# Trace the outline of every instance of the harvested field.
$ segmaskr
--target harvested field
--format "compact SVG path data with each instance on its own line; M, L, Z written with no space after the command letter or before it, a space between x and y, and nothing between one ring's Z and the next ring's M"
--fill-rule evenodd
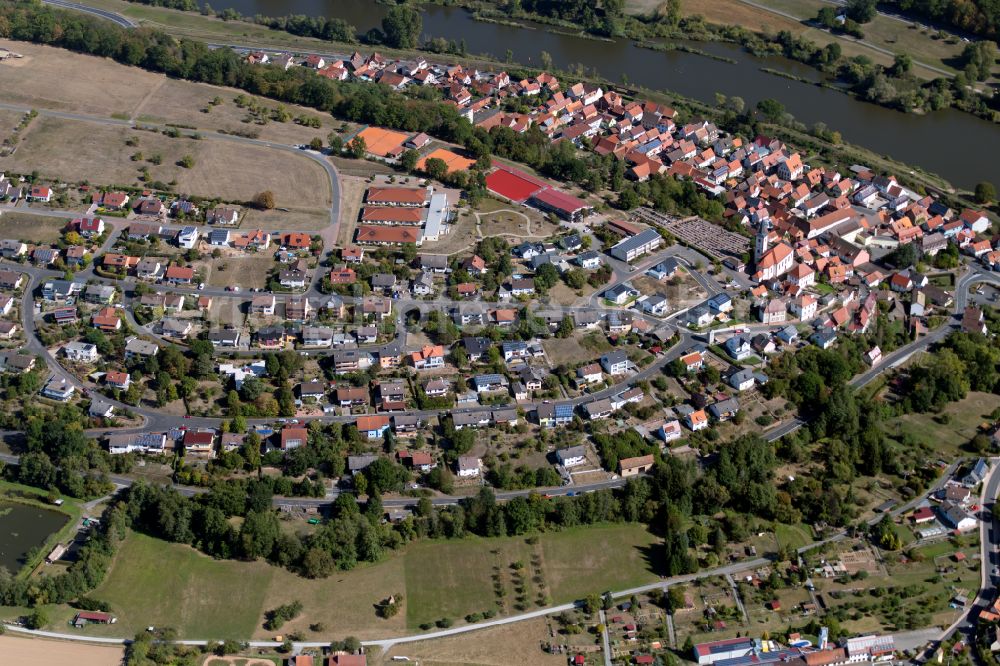
M119 666L123 657L122 647L92 645L21 637L12 635L0 635L0 651L6 664L72 664L76 666Z
M148 166L152 179L167 182L175 181L178 192L233 201L249 200L262 190L273 190L277 206L322 207L330 204L330 184L322 167L295 153L212 139L171 138L158 133L137 131L118 126L105 126L90 122L49 118L38 118L29 129L21 147L14 156L0 160L0 166L22 172L37 170L46 178L75 182L85 180L102 185L139 185L139 167ZM194 159L194 166L188 169L175 164L188 154ZM138 137L138 146L126 146L126 139ZM159 155L161 164L157 165L147 161L152 155ZM134 162L131 157L140 151L144 160Z

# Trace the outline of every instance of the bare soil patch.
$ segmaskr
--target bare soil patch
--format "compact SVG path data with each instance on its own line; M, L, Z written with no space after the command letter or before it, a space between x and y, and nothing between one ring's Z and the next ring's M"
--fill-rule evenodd
M72 664L76 666L119 666L123 657L123 648L44 640L8 635L1 635L0 640L0 651L6 664Z

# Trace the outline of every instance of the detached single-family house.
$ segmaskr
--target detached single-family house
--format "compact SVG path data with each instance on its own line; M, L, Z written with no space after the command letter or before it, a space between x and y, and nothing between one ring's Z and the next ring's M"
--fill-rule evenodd
M556 456L557 462L564 467L573 467L586 463L586 446L580 445L556 450Z

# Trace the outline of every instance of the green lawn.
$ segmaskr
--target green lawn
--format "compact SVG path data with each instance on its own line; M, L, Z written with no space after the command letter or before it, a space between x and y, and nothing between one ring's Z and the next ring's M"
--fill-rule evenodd
M804 524L792 525L776 523L774 529L777 541L781 547L788 545L794 548L798 548L807 545L813 541L810 528Z
M184 638L238 639L251 636L261 621L266 592L277 569L263 563L244 563L216 561L190 548L158 540L135 532L123 543L111 572L104 584L94 591L94 597L108 601L120 618L113 634L129 635L149 625L175 627Z
M949 403L941 413L947 417L945 424L934 414L907 414L888 421L884 426L886 434L898 441L906 440L920 447L927 454L946 460L950 460L961 452L963 446L977 434L979 425L989 420L989 414L1000 406L1000 396L990 393L970 392L966 398L957 402Z
M508 582L510 564L519 560L529 567L533 552L541 555L544 585L554 604L580 599L588 594L631 587L655 581L660 569L657 548L658 539L640 525L608 525L593 527L584 527L541 535L536 545L530 545L523 539L471 539L418 543L408 550L405 559L407 602L407 621L412 629L444 617L456 620L468 614L497 607L492 578L495 565ZM539 587L528 574L529 601L535 601ZM514 596L509 584L504 600L508 611L513 612Z
M540 594L549 596L551 603L561 603L610 589L621 589L656 581L661 567L657 559L659 539L640 525L615 524L580 528L541 535L536 544L528 544L525 538L467 539L448 541L421 541L375 565L362 566L319 580L309 580L263 562L217 561L186 546L165 542L133 532L122 545L106 580L91 596L109 602L120 621L114 625L88 627L78 632L98 636L129 636L150 626L176 628L182 637L194 639L261 638L297 631L309 636L309 624L321 623L326 627L322 636L351 634L367 638L401 635L445 616L460 624L466 614L496 608L492 578L494 565L503 569L507 593L505 613L517 613L509 566L518 559L526 565L527 609L535 608ZM303 603L303 614L276 633L262 628L265 611L296 599ZM376 605L390 595L403 595L404 611L387 621L376 616ZM70 608L51 609L52 626L62 629L74 613ZM542 582L533 582L532 557L536 557L542 570ZM13 614L15 609L4 609L5 616Z

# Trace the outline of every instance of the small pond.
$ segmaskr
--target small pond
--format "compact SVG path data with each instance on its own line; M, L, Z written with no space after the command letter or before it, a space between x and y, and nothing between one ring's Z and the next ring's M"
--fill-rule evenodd
M25 563L25 556L34 548L41 547L49 536L64 526L69 517L62 513L25 504L0 500L0 567L5 567L12 573L16 573Z

